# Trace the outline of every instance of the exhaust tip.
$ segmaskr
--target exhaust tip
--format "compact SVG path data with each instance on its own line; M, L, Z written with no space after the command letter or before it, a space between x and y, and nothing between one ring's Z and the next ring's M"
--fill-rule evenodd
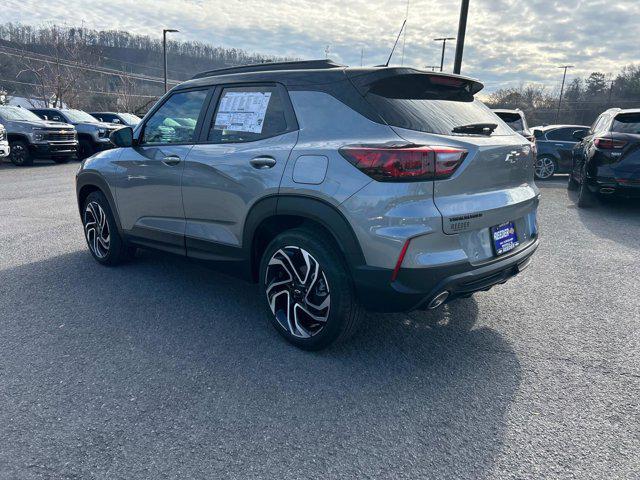
M437 308L441 306L446 301L450 294L449 292L445 290L436 295L427 305L427 309L432 310Z
M615 189L610 187L603 187L598 191L602 194L613 194L615 191Z

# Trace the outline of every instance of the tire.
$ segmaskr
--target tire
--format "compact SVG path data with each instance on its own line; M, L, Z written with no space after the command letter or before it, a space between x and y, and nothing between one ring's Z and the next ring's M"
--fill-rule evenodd
M65 164L69 162L69 157L55 157L51 159L57 164Z
M580 186L578 182L574 179L573 172L570 172L568 181L567 188L570 191L574 191L578 190L579 186Z
M554 174L558 171L558 166L556 161L553 157L544 155L536 158L534 170L535 178L538 180L547 180L552 178Z
M281 233L267 246L260 263L260 291L268 318L277 331L290 343L303 350L320 350L334 343L347 340L357 329L363 315L363 309L357 301L353 284L346 262L327 233L319 229L303 227Z
M135 254L135 249L129 246L120 235L117 225L109 204L103 193L98 190L89 194L83 205L82 220L86 241L93 258L101 264L109 266L115 266L128 260Z
M579 186L578 195L578 200L577 204L579 208L589 208L594 206L596 202L596 195L589 190L586 179L586 174L585 167L583 167L582 180Z
M78 146L78 151L77 155L79 160L83 160L91 156L95 153L95 149L92 142L86 139L80 138Z
M21 140L17 140L10 143L10 153L9 158L14 165L19 166L29 166L33 165L33 156L29 149L29 147L27 143Z

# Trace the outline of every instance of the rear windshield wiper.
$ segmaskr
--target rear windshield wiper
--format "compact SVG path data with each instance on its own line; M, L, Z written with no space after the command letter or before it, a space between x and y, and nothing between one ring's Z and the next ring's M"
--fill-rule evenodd
M483 135L490 136L493 132L499 125L492 123L477 123L475 124L471 124L453 127L452 132L455 133L478 134Z

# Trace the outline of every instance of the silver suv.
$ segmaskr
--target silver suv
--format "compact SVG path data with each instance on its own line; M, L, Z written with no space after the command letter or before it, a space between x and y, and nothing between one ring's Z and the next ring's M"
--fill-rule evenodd
M325 60L237 67L203 73L169 91L134 130L127 126L110 135L117 149L99 153L84 161L77 176L77 198L89 248L96 261L111 266L131 257L136 247L150 247L216 263L228 271L258 283L268 317L284 338L303 349L319 349L349 336L360 322L364 309L387 312L437 308L444 303L503 283L526 267L538 245L536 220L539 192L534 183L531 146L474 97L483 84L469 78L406 68L348 68Z

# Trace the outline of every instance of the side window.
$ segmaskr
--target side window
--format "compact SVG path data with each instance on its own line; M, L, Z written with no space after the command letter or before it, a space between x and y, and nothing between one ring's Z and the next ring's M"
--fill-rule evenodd
M244 87L229 87L222 90L212 121L207 138L208 142L219 143L237 143L254 141L275 136L287 132L287 125L285 107L285 103L278 88L274 86L248 86Z
M161 106L149 119L146 123L141 141L142 144L176 144L195 143L195 130L208 90L195 90L174 94L168 99Z
M572 135L574 129L564 128L560 128L547 133L547 138L550 140L569 142L576 142Z

